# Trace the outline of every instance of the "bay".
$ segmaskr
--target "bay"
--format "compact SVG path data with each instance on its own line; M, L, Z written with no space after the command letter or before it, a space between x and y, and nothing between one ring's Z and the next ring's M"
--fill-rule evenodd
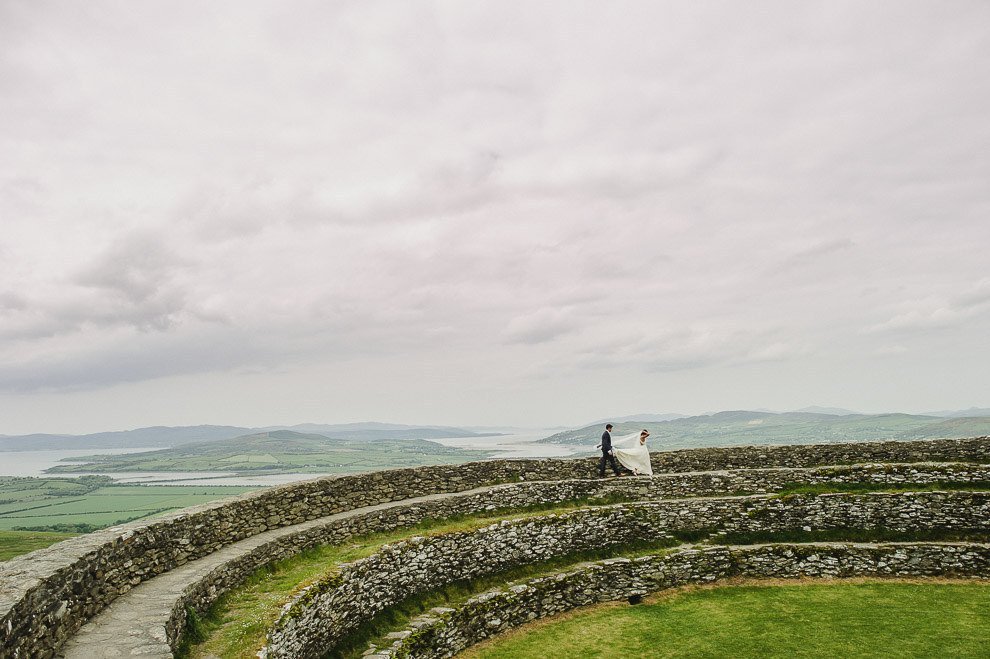
M96 471L88 473L95 475L108 475L118 483L185 486L226 485L268 487L317 478L326 475L321 473L274 474L254 475L220 471L200 472L125 472L103 473ZM553 430L543 429L521 430L513 429L504 434L491 436L438 439L434 441L449 447L494 451L493 459L516 458L564 457L573 454L577 447L553 444L539 444L538 440L552 434ZM0 476L32 477L78 477L84 473L47 475L43 470L67 462L83 462L71 459L101 454L129 454L154 451L160 448L141 447L129 449L92 449L0 452Z

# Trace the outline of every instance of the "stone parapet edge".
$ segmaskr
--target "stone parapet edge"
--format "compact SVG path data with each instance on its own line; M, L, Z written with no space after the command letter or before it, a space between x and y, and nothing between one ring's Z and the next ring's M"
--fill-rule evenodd
M52 657L65 639L117 597L139 583L243 539L274 528L289 526L361 507L440 492L455 492L503 482L586 478L594 472L594 458L496 460L455 465L438 465L315 479L189 508L151 521L134 522L70 540L0 564L0 657ZM661 473L774 466L792 467L869 462L905 463L934 461L990 463L990 441L986 436L977 438L689 449L651 454L656 472Z
M727 495L744 489L756 492L773 492L788 484L865 483L895 485L924 485L942 481L961 482L990 482L990 465L942 464L922 465L859 465L843 467L794 468L757 470L737 470L715 473L665 474L653 478L631 478L596 480L527 482L499 485L482 493L454 495L447 499L417 502L330 521L325 524L273 540L232 561L218 567L186 589L162 625L168 642L174 650L181 642L188 610L203 616L217 598L234 588L255 570L274 561L283 559L315 546L340 543L357 536L413 526L426 519L443 519L459 515L469 515L543 504L563 503L568 501L623 496L631 500L650 500L669 497L708 496Z
M913 532L925 530L953 530L986 534L990 529L990 492L928 492L889 494L843 494L701 498L622 504L502 522L476 530L420 537L385 546L371 556L345 565L307 588L283 609L282 615L269 632L263 657L320 657L363 621L415 594L432 590L456 581L478 577L579 552L630 543L658 541L675 532L761 532L858 528Z
M460 606L439 608L415 620L409 629L393 634L394 645L365 653L366 659L432 659L452 656L477 643L527 623L589 605L650 594L693 584L715 584L727 578L786 578L819 577L838 579L853 577L970 577L982 580L990 579L990 545L983 543L806 543L704 548L700 550L679 550L663 555L601 561L473 597Z

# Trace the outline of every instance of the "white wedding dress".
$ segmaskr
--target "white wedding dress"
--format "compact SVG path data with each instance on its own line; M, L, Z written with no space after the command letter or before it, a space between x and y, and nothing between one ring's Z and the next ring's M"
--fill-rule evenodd
M638 475L653 475L653 471L648 448L646 443L640 443L640 432L618 438L612 442L613 452L618 462Z

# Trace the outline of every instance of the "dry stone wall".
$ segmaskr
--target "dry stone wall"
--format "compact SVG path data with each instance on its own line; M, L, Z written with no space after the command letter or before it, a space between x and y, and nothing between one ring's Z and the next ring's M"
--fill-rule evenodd
M835 529L888 529L907 532L937 529L986 535L990 530L990 492L928 492L918 493L853 495L837 494L814 496L701 498L615 505L497 523L479 530L416 538L383 548L374 555L347 565L305 590L284 612L267 638L266 657L318 657L331 650L342 637L379 612L415 594L436 589L451 583L589 550L637 542L660 541L677 532L718 531L766 532Z
M737 493L775 492L786 486L805 485L867 483L896 486L908 484L925 485L942 482L963 483L990 483L990 465L947 464L905 464L747 470L700 473L663 474L653 478L635 478L526 482L505 484L477 493L464 493L441 499L414 501L404 505L331 520L319 526L266 543L242 558L222 565L198 582L189 586L181 599L177 601L165 626L168 640L173 648L179 644L189 608L201 614L222 594L242 582L246 576L263 565L292 556L307 548L327 544L338 544L357 536L409 527L427 519L441 519L581 500L620 498L631 501L696 496L719 496Z
M476 643L536 619L558 614L581 606L627 598L692 584L709 583L732 577L768 578L821 577L973 577L987 579L990 574L990 545L976 543L872 544L804 544L737 547L715 547L698 550L681 550L668 554L634 559L612 559L476 596L460 607L433 609L432 614L415 621L412 628L392 635L399 638L393 646L368 655L368 659L403 658L431 659L450 657Z
M189 509L151 521L135 522L70 540L0 565L0 657L52 657L62 642L82 624L123 593L143 581L237 541L274 528L279 528L366 506L444 492L461 492L482 486L508 482L589 478L595 471L595 458L564 460L496 460L459 465L443 465L320 479L250 494ZM869 462L906 463L924 461L990 463L990 442L985 437L972 439L686 450L652 454L655 471L662 473L779 466L792 467Z

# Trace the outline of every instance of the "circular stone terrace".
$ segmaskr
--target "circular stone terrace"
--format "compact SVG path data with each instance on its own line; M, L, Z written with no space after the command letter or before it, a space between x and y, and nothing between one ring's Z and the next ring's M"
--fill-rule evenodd
M433 466L320 479L253 493L78 537L0 564L0 657L48 657L171 656L184 641L190 623L260 568L315 548L405 529L409 535L348 563L328 565L304 588L290 595L258 644L267 657L319 657L353 642L357 633L396 606L456 583L484 583L485 589L451 605L432 610L355 652L374 656L450 656L482 640L535 619L595 603L636 597L687 584L717 582L725 578L945 576L988 579L990 568L990 438L702 449L652 453L655 477L595 479L595 459L496 460L453 466ZM425 521L485 519L484 524L416 534ZM518 580L520 568L547 565L548 573Z

